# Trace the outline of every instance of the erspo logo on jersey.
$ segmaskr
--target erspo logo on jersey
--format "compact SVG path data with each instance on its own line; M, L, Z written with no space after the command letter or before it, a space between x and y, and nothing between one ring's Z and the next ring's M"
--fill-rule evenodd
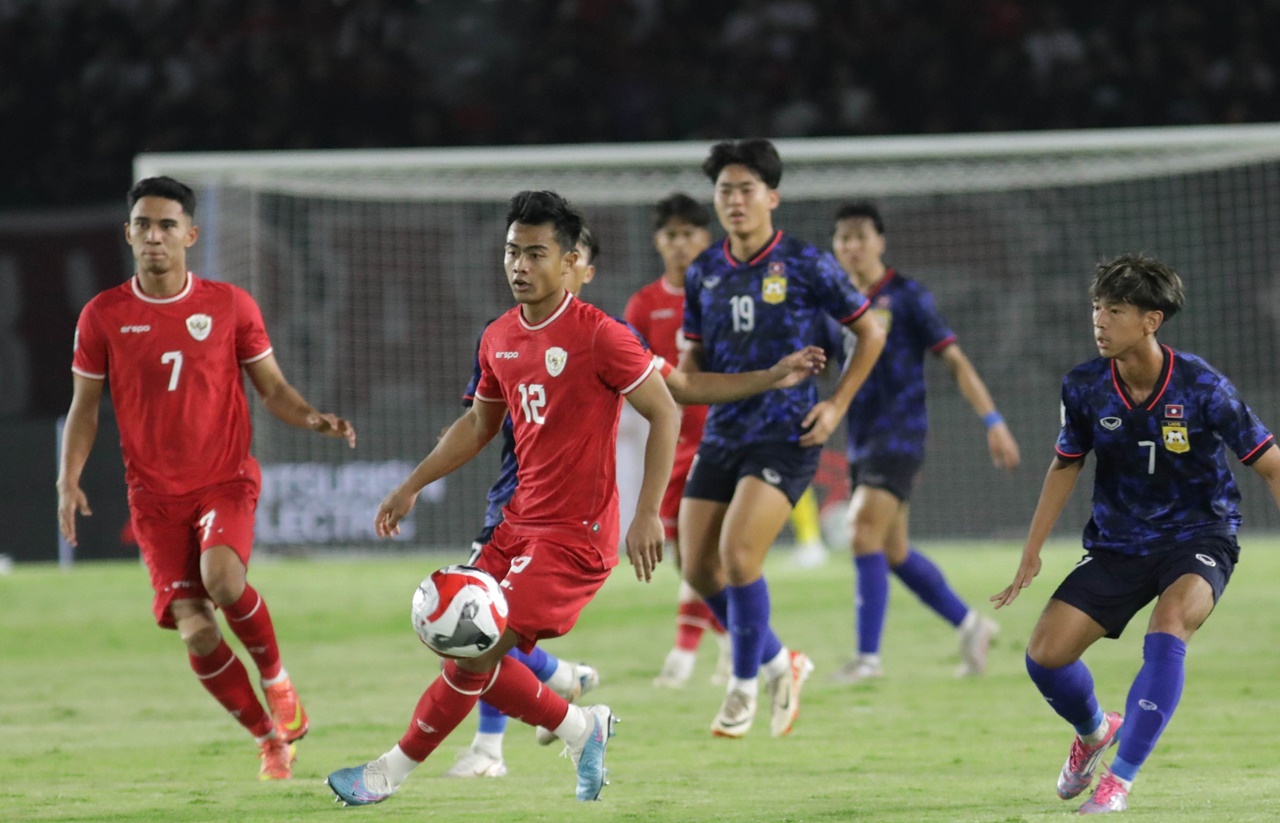
M150 325L125 325L120 328L120 333L124 334L137 333L146 333L151 331L152 329Z

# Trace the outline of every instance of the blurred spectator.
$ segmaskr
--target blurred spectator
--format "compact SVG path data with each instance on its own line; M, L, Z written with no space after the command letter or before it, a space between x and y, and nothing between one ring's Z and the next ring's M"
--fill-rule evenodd
M128 185L132 159L138 152L462 145L705 139L761 133L781 137L1254 122L1279 119L1280 0L1221 0L1210 8L1193 0L629 0L208 0L0 0L0 172L0 208L113 200Z

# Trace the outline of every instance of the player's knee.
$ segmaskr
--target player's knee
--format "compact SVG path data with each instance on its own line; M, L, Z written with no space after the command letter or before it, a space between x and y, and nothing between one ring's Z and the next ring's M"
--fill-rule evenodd
M213 652L218 646L221 641L221 634L216 623L211 620L193 620L179 622L179 633L189 653L197 657L203 657Z

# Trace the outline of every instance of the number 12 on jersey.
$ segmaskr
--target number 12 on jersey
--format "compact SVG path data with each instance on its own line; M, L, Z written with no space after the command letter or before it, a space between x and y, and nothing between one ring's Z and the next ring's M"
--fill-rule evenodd
M540 384L521 384L517 385L521 398L521 409L527 421L540 425L545 424L545 416L543 412L547 402L544 385Z

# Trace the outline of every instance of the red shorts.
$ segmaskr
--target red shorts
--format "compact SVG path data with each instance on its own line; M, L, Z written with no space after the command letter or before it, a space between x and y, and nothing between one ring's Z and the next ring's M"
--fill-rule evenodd
M539 639L566 635L575 624L580 613L609 577L610 569L602 566L598 551L589 546L566 546L547 537L518 534L504 523L495 530L492 540L485 546L475 564L500 582L509 604L508 628L520 637L519 648L528 654Z
M250 460L241 469L242 477L183 495L156 495L140 490L131 490L129 496L132 526L149 573L154 594L153 613L159 626L173 630L176 626L169 607L172 600L209 598L200 574L200 555L210 547L224 545L233 549L247 568L253 544L256 506L260 487L260 473L256 461Z
M677 526L679 508L689 471L698 450L696 441L691 448L685 449L677 448L672 474L663 496L660 506L660 516L664 531L665 538L670 541L675 541L678 535Z

